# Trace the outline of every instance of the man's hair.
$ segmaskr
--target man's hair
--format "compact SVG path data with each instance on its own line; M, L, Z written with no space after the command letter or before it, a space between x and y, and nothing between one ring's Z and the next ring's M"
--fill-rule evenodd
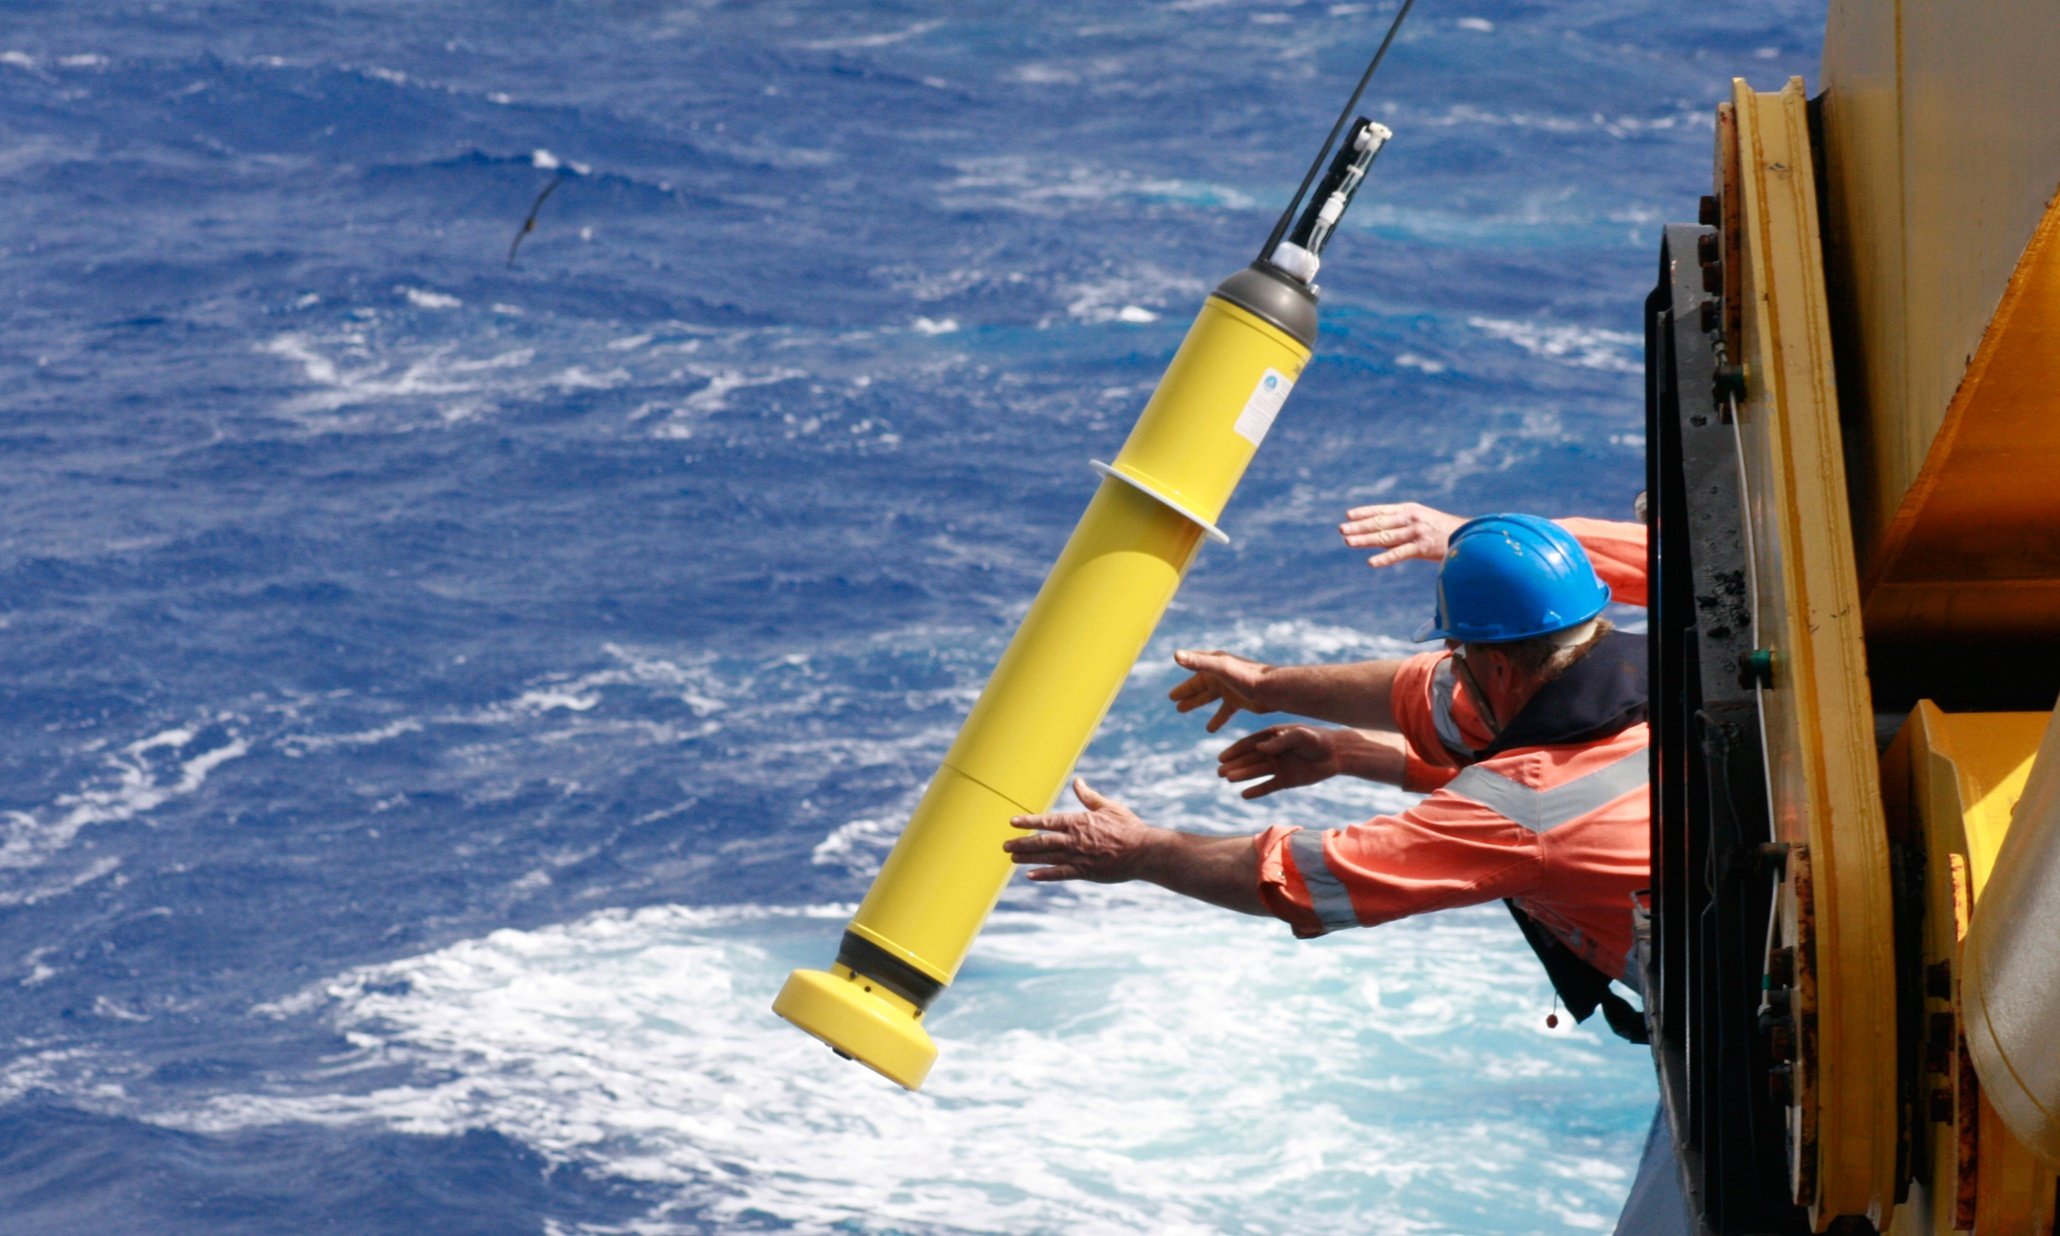
M1596 648L1613 629L1609 620L1599 617L1568 631L1552 632L1522 640L1486 645L1507 657L1518 672L1539 681L1540 685L1551 682Z

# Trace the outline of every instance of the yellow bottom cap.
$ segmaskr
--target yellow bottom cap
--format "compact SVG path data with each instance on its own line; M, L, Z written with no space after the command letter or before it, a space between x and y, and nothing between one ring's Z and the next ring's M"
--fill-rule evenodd
M919 1088L934 1062L938 1050L909 1007L861 977L848 978L823 971L799 970L792 972L773 1004L774 1012L830 1046L840 1054L862 1063L911 1091Z

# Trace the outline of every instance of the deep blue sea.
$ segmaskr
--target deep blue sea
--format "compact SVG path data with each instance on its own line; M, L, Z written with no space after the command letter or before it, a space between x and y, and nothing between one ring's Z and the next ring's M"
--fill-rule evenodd
M1607 1230L1626 1189L1655 1095L1645 1054L1593 1027L1546 1029L1551 993L1500 906L1314 941L1145 888L1014 886L929 1023L943 1054L926 1089L908 1095L775 1019L767 1006L789 969L829 963L838 935L1059 548L1210 286L1254 255L1396 6L1263 0L1032 4L506 0L6 0L0 10L0 1233L1565 1233ZM1641 309L1663 222L1692 219L1708 181L1713 110L1738 74L1764 89L1816 71L1823 1L1421 0L1361 109L1397 132L1327 256L1319 351L1187 582L1081 768L1152 821L1206 832L1345 823L1406 802L1398 791L1336 784L1249 804L1212 776L1218 738L1165 703L1176 645L1299 660L1396 654L1429 605L1429 567L1370 573L1334 532L1347 505L1380 499L1625 517L1642 478ZM511 264L508 250L535 197L556 181Z

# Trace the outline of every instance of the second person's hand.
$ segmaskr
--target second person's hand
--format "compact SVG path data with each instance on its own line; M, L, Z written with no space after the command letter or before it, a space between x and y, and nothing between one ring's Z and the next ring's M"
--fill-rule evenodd
M1265 698L1264 678L1272 667L1219 650L1204 651L1178 650L1173 655L1177 664L1193 673L1168 693L1180 713L1186 713L1214 703L1219 707L1206 726L1207 732L1215 733L1240 710L1261 714L1273 711L1274 705Z
M1344 731L1290 724L1269 727L1243 737L1219 754L1218 776L1235 784L1265 777L1269 779L1240 791L1242 797L1250 801L1282 790L1316 784L1343 772L1333 740Z

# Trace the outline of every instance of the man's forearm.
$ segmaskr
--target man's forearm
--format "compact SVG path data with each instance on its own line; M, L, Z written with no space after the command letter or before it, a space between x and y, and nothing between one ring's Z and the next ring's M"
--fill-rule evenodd
M1258 893L1258 863L1251 836L1207 836L1154 828L1152 840L1138 864L1135 876L1179 894L1239 912L1263 916L1269 913Z
M1394 681L1404 662L1398 658L1330 665L1277 666L1267 669L1262 680L1264 702L1273 709L1353 728L1395 730L1391 699Z
M1365 780L1400 786L1406 782L1408 770L1407 744L1401 735L1391 732L1349 729L1333 732L1333 752L1340 773Z

